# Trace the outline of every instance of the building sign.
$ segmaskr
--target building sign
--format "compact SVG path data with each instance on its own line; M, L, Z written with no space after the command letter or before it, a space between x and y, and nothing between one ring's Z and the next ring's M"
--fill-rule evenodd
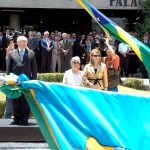
M137 7L141 5L141 0L110 0L110 6L116 7L114 6L118 7L116 6L123 7Z
M33 8L37 8L58 9L84 9L74 0L40 0L25 0L27 1L19 0L13 0L13 4L12 2L11 4L12 0L4 0L3 3L0 3L0 8ZM98 9L120 9L129 10L127 9L135 10L139 9L142 0L88 0L90 3Z

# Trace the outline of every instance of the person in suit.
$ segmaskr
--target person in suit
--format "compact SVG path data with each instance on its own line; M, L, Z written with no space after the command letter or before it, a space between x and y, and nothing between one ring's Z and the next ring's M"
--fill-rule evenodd
M88 34L90 35L87 35L87 38L85 42L86 51L87 57L87 62L91 61L90 60L90 53L95 47L94 43L95 43L92 35Z
M49 37L49 33L50 32L46 31L44 32L44 36L42 40L41 41L41 73L50 72L51 70L51 60L52 56L53 42Z
M140 69L142 74L142 78L148 78L148 73L145 67L145 66L141 60L140 63ZM142 41L146 46L150 48L150 42L148 33L145 33L143 36L143 40Z
M61 51L61 71L62 73L69 69L70 69L70 61L73 55L72 50L72 44L70 40L68 40L67 33L63 33L62 36L63 40L60 41L59 46L59 47Z
M3 68L3 60L2 62L3 56L3 45L2 41L3 37L3 33L4 32L0 31L0 70L4 69Z
M36 36L38 43L37 48L35 54L36 52L36 58L37 68L37 72L39 72L40 74L41 70L41 43L42 37L41 32L37 32Z
M31 31L30 31L28 33L29 38L28 39L28 44L27 45L29 49L34 51L36 54L36 50L38 46L38 42L37 38L33 36L33 32Z
M61 58L59 46L59 37L57 36L55 36L54 41L54 47L52 51L52 65L53 67L52 68L53 72L56 72L56 66L57 64L57 69L58 67L57 72L61 72Z
M30 79L36 79L37 77L37 73L36 62L35 53L31 50L27 49L27 38L24 36L20 36L17 38L18 48L16 49L11 51L8 56L8 62L6 70L6 74L8 75L11 73L15 73L13 74L19 75L23 73ZM28 104L26 100L24 95L23 94L18 98L16 98L12 100L13 109L14 117L14 122L13 120L12 124L20 124L27 125L28 123L29 116L30 112L30 109Z
M90 60L89 64L85 65L83 72L83 85L86 87L99 90L107 90L108 84L108 82L107 69L105 64L101 62L101 60L100 51L99 51L95 49L93 49L90 54Z
M8 47L10 38L10 31L8 30L5 31L7 32L3 35L2 40L2 44L3 48L1 58L2 56L2 70L5 71L6 69L6 64L5 60L7 47Z
M76 40L74 44L74 52L75 56L79 56L81 61L80 66L81 64L81 70L83 70L84 66L85 66L87 57L86 58L85 44L85 39L83 39L79 36Z
M8 47L10 38L10 31L8 30L6 30L6 33L4 35L2 41L3 39L2 43L3 41L3 48L6 49Z

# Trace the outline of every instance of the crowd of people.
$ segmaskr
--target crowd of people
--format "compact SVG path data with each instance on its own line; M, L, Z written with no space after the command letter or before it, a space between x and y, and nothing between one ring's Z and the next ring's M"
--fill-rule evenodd
M97 49L101 52L101 57L106 57L106 45L103 40L104 35L99 36L96 30L92 30L88 35L76 35L76 33L63 33L56 31L49 33L48 31L42 32L44 33L34 31L30 31L23 36L26 36L28 40L27 47L31 50L35 52L36 56L37 71L40 73L57 72L64 72L70 68L70 61L73 56L79 56L80 60L80 67L82 71L84 67L90 60L90 53L93 49ZM120 42L114 39L109 42L116 47L116 54L119 55L120 61L120 68L121 76L124 77L134 76L137 72L137 71L141 72L143 78L148 78L147 72L144 66L140 61L137 56L134 52L130 47L130 46L122 42ZM7 56L12 49L17 48L16 37L17 36L15 30L11 29L12 30L8 30L4 33L0 31L0 70L5 71L7 62ZM150 48L150 42L149 38L150 34L145 33L140 40ZM137 36L136 32L131 32L132 36Z
M50 33L47 31L43 32L29 31L27 35L20 35L13 29L10 30L6 30L6 32L4 35L0 30L0 70L6 71L6 74L13 73L17 75L23 73L27 75L31 79L36 79L38 73L42 73L59 72L64 73L63 84L67 85L82 86L89 88L100 90L106 90L111 91L118 92L118 85L121 77L125 77L134 76L137 72L139 67L143 78L148 78L147 72L142 62L138 58L130 46L113 38L111 39L106 38L104 35L99 36L96 30L92 30L88 35L76 35L76 33L68 34L70 33L63 33L56 31ZM13 124L28 124L30 109L27 103L23 94L20 97L12 101L8 98L6 98L6 106L4 116L4 118L10 118L12 114L12 109L13 107L14 119ZM149 47L150 47L149 34L145 33L143 36L141 41ZM136 32L131 32L132 36L136 36Z

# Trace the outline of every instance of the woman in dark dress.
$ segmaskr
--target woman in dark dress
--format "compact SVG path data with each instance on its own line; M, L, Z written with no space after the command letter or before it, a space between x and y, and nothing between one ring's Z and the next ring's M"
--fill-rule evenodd
M81 61L81 69L83 70L84 67L86 63L86 58L87 56L85 50L85 39L83 39L79 36L76 40L74 44L74 56L79 56Z

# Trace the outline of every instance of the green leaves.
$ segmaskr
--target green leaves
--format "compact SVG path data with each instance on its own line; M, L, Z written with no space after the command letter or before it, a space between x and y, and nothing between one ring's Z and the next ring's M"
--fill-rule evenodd
M141 9L143 14L144 20L140 23L136 23L135 28L136 31L141 35L142 35L146 32L150 32L150 0L144 0L146 1L142 1L141 5Z
M144 85L144 81L142 79L130 78L126 78L123 84L124 86L136 89L141 90L143 90Z
M62 73L44 73L42 74L38 74L38 80L49 82L58 82L56 83L62 82L64 74Z
M141 4L141 8L143 13L146 14L150 15L150 0L144 0L146 1L142 1Z

